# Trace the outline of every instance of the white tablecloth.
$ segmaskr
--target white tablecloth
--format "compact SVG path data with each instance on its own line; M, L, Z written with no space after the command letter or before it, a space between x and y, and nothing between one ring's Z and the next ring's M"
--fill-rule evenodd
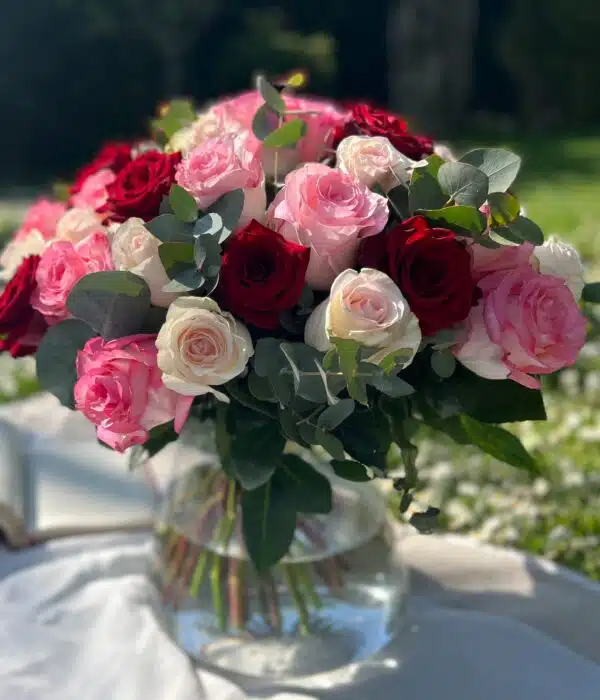
M442 698L458 700L600 700L600 586L545 562L506 550L480 546L463 538L404 536L399 529L397 542L412 573L412 592L407 631L375 660L325 675L275 684L229 679L243 686L247 697L286 700L340 700ZM238 700L245 696L226 681L196 670L165 634L157 594L146 574L149 538L120 535L68 539L18 553L0 552L0 700ZM12 410L13 421L24 414ZM29 426L34 411L29 407Z

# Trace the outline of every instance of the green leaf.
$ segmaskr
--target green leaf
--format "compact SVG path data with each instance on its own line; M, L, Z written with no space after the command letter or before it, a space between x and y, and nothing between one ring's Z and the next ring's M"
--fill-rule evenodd
M177 218L184 222L190 223L195 222L198 217L198 207L194 197L183 188L176 184L172 184L169 195L169 203L174 214Z
M220 234L223 227L223 221L220 215L216 213L212 213L201 216L196 222L193 229L193 235L196 239L203 236L218 237Z
M426 399L431 402L437 413L442 417L464 413L481 422L493 424L531 420L545 420L546 416L541 391L529 389L511 380L491 380L482 378L458 364L456 370L449 380L429 385L425 392Z
M434 351L431 356L431 367L438 376L443 379L449 379L453 374L456 367L456 361L454 356L450 350L444 349L445 350Z
M176 283L167 285L167 291L181 292L195 290L202 286L205 281L205 277L197 267L194 259L195 257L194 252L195 248L193 242L170 242L159 245L159 254L161 261L170 280Z
M442 208L448 199L444 194L435 176L429 172L424 168L415 168L412 175L409 190L409 209L413 213L419 210L428 209L435 209Z
M150 308L150 290L144 279L130 272L120 271L103 271L89 274L80 279L72 289L67 300L67 308L74 317L86 322L104 338L111 339L134 334L139 331Z
M286 482L281 480L276 473L269 481L253 491L243 491L241 499L242 515L242 530L247 551L258 572L265 572L279 561L288 551L294 537L297 516L294 499Z
M527 241L536 245L542 245L544 241L544 236L542 231L537 224L531 220L523 216L518 216L515 220L508 224L507 227L513 236L522 241Z
M303 343L281 343L280 348L288 362L292 375L296 394L301 397L317 404L329 402L331 394L337 394L342 389L343 384L338 377L326 377L319 369L321 358L321 353L315 349Z
M409 218L411 211L409 201L409 190L404 186L400 185L393 188L386 193L392 210L396 213L399 218L404 219Z
M355 482L367 482L372 480L372 478L368 473L366 467L358 462L350 460L332 460L330 463L336 475L341 478Z
M493 227L504 227L515 221L520 216L520 206L518 201L513 195L502 192L493 192L488 197L488 203L490 210L490 225Z
M355 406L355 402L351 399L341 399L341 400L325 409L319 416L317 420L317 425L325 431L330 431L336 428L353 413Z
M368 404L365 382L358 377L358 369L359 355L361 347L356 341L333 337L332 336L331 341L337 352L340 369L344 377L350 397L364 405Z
M146 461L154 456L168 444L178 439L179 435L174 429L173 420L166 423L156 426L149 431L149 439L142 445L134 445L129 452L128 459L128 468L131 471L143 465Z
M258 76L257 81L257 87L261 95L265 102L271 109L280 114L284 114L286 109L285 103L278 90L266 80L265 76Z
M71 409L75 408L73 393L74 386L77 381L76 359L78 352L82 350L87 341L96 335L93 329L85 323L78 320L70 319L49 327L44 335L36 352L36 367L37 377L41 388L57 397L61 404Z
M425 210L420 213L433 223L444 225L457 230L462 233L470 234L474 234L482 233L486 228L486 217L476 208L469 206L451 206L440 209L432 210Z
M393 397L401 397L413 394L415 390L411 385L396 375L386 372L380 367L367 362L361 362L358 367L359 372L366 382L374 387L384 394Z
M586 284L583 289L582 296L583 301L596 304L600 302L600 282Z
M270 419L260 414L249 413L247 408L241 414L239 407L236 411L238 418L235 423L235 429L232 433L231 452L231 468L244 489L250 490L260 487L268 481L275 470L280 459L285 445L285 439L281 433L278 421Z
M319 428L315 431L314 435L316 444L320 445L333 459L344 460L345 454L344 447L341 441L333 435Z
M441 166L438 173L438 181L443 192L457 204L471 206L478 208L486 201L489 185L487 175L477 168L466 163L454 162L448 162Z
M223 243L237 227L244 207L245 199L244 191L241 189L235 189L228 192L222 196L207 208L206 215L215 214L221 217L222 225L219 237L219 243Z
M512 152L502 149L495 148L491 149L476 149L469 152L460 159L462 163L466 163L474 166L485 173L488 177L489 183L489 192L505 192L513 183L519 171L521 164L521 158Z
M363 464L385 470L387 465L387 453L391 444L391 437L389 429L389 423L378 413L373 409L363 408L361 411L358 407L335 431L336 436L340 439L346 452L355 460Z
M527 452L518 438L506 430L497 426L482 423L467 416L461 416L461 423L472 444L493 457L510 465L532 472L539 472L538 466L532 456Z
M268 379L264 377L260 377L255 373L251 372L248 376L248 388L254 397L261 401L272 402L277 400L274 396L271 385Z
M307 462L295 454L287 454L283 456L280 477L288 482L287 486L292 494L297 511L304 513L327 514L332 510L332 490L330 481Z
M193 227L191 224L184 222L177 218L174 214L164 213L149 222L145 224L146 228L157 238L162 242L191 242L193 233Z
M306 122L298 117L286 122L266 137L263 142L265 147L272 148L284 148L295 147L298 141L305 135L307 127Z
M264 104L258 109L253 118L252 125L252 130L255 136L261 141L262 141L278 127L278 115L270 108L268 104Z
M440 512L438 508L430 506L425 512L414 513L409 520L410 524L417 529L420 534L430 534L436 530L438 526L438 520Z

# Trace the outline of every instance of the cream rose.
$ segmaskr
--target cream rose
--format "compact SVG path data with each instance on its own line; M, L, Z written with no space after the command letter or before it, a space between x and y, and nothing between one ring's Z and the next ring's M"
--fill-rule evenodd
M351 339L366 347L374 348L369 361L377 365L390 354L399 351L406 351L407 358L402 366L406 367L411 363L419 347L422 337L418 321L398 287L385 273L364 267L360 272L345 270L334 280L329 298L317 306L309 318L305 330L305 343L324 352L331 347L331 337Z
M142 219L136 218L130 218L118 227L112 236L111 250L115 269L129 271L143 278L150 288L152 303L157 306L167 307L180 295L170 292L165 292L164 288L169 282L168 276L160 259L159 250L160 241L146 228Z
M555 276L564 279L567 287L571 290L576 300L580 300L585 283L583 265L577 250L569 244L559 240L551 236L542 246L535 247L532 258L532 263L542 274Z
M400 184L407 184L415 162L405 156L395 149L386 137L357 136L353 135L343 139L337 147L337 167L369 188L376 184L380 185L385 192Z
M38 230L33 230L20 240L12 240L1 253L0 260L0 264L3 268L2 273L2 278L7 279L12 278L22 261L26 258L32 255L41 255L49 243Z
M219 400L228 401L227 396L213 388L227 382L242 373L254 351L248 330L230 314L222 311L215 301L206 297L181 297L170 305L164 325L157 336L158 365L163 373L162 379L165 386L181 394L191 396L213 393Z
M58 239L70 241L72 243L76 243L83 239L92 233L100 231L104 231L100 217L96 212L89 208L72 208L67 211L59 220L57 224L56 235Z

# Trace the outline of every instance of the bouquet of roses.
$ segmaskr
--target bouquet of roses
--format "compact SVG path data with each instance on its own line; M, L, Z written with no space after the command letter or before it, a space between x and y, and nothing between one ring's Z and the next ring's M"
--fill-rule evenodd
M256 90L217 103L199 114L180 99L164 106L153 124L152 142L108 145L77 175L67 202L36 202L1 258L9 281L0 300L1 347L15 356L36 353L39 384L96 425L98 439L115 450L154 454L177 436L191 411L215 420L221 460L227 476L240 487L245 545L258 570L268 569L285 554L293 537L297 514L326 511L331 505L329 482L306 461L283 452L287 441L326 452L335 475L357 481L386 477L386 456L394 443L401 452L405 473L393 482L413 523L426 527L435 509L417 513L410 501L417 483L415 433L423 423L463 444L471 443L514 466L534 470L537 464L515 437L495 424L545 418L539 377L574 363L586 339L586 322L578 303L584 287L581 261L575 249L558 241L545 242L538 226L525 216L512 189L521 158L505 149L475 149L458 160L427 138L410 133L401 118L364 104L345 107L295 94L301 75L272 83L259 77Z

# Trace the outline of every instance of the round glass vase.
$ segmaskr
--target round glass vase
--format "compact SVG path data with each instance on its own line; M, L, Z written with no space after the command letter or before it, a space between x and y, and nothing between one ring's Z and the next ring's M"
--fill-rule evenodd
M370 483L356 483L336 478L326 461L305 450L301 455L331 481L334 507L327 515L299 515L294 538L286 556L266 574L258 575L247 555L243 544L239 486L228 479L219 462L212 422L189 421L172 454L172 475L156 520L157 548L154 567L173 637L192 659L243 675L277 678L311 675L370 658L390 642L401 627L407 590L407 576L389 537L385 496ZM289 445L291 452L302 448Z

